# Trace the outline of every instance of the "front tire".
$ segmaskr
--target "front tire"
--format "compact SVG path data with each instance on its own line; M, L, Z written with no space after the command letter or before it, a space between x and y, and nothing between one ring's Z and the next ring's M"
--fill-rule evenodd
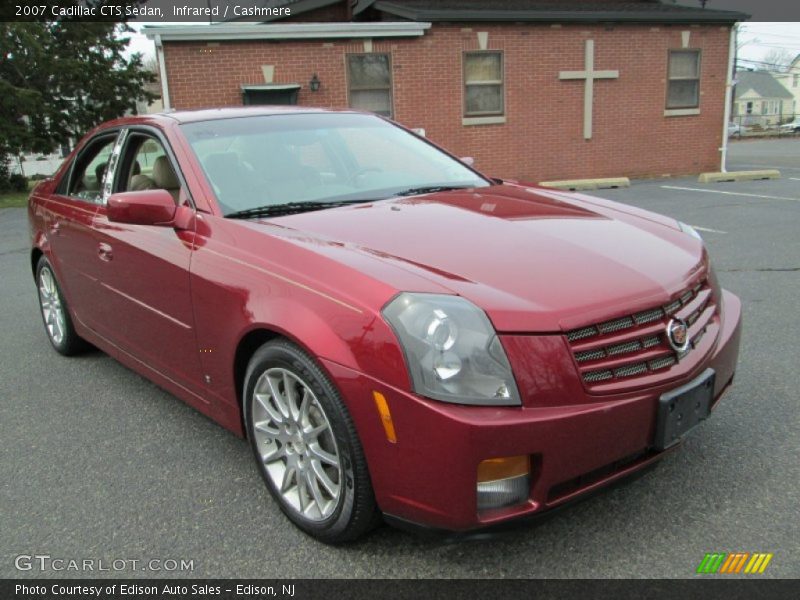
M76 332L70 316L69 311L51 265L46 256L41 256L36 266L36 280L41 314L47 335L53 347L62 355L69 356L85 351L89 346Z
M289 519L303 531L326 543L339 543L353 540L367 532L377 521L378 513L365 460L358 436L349 414L337 390L313 360L296 345L281 339L264 344L251 358L245 378L243 406L247 433L257 464L270 492Z

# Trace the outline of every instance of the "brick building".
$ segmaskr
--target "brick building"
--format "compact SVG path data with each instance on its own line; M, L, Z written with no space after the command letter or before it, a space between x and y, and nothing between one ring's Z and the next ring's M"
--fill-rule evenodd
M383 113L409 127L423 129L428 137L458 155L475 157L477 166L489 174L529 181L579 177L680 175L718 169L725 130L725 101L733 25L747 15L644 0L282 0L291 10L291 16L258 23L223 22L207 26L148 27L145 31L159 51L165 105L179 109L259 103L296 103L310 106L351 107Z

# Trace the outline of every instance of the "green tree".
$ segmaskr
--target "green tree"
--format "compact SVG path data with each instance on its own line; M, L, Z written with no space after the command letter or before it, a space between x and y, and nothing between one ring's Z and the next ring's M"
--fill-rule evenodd
M81 136L98 123L120 116L135 108L137 99L149 101L154 98L145 88L145 84L154 80L154 74L143 67L141 55L136 54L128 58L122 55L130 40L125 34L132 31L126 24L109 22L50 21L46 22L0 22L0 156L21 151L48 152Z

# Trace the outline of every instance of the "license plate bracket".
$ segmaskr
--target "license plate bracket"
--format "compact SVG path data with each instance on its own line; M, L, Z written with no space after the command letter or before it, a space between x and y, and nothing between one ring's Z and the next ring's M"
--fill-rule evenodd
M654 447L658 450L663 450L677 443L700 422L709 416L714 391L715 373L713 369L709 368L692 381L661 396L659 400Z

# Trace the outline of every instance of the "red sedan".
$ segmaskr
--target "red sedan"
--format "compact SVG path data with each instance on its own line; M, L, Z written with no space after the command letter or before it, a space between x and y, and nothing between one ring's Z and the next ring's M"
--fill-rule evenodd
M669 218L612 202L489 178L420 137L380 117L353 112L273 107L186 112L127 118L105 124L87 135L53 178L38 185L30 197L31 260L47 335L57 351L71 356L91 343L249 441L266 485L287 516L302 529L327 543L352 540L365 532L382 516L397 524L463 532L541 513L640 470L659 458L709 414L733 380L740 338L740 300L719 287L702 242L693 228Z

